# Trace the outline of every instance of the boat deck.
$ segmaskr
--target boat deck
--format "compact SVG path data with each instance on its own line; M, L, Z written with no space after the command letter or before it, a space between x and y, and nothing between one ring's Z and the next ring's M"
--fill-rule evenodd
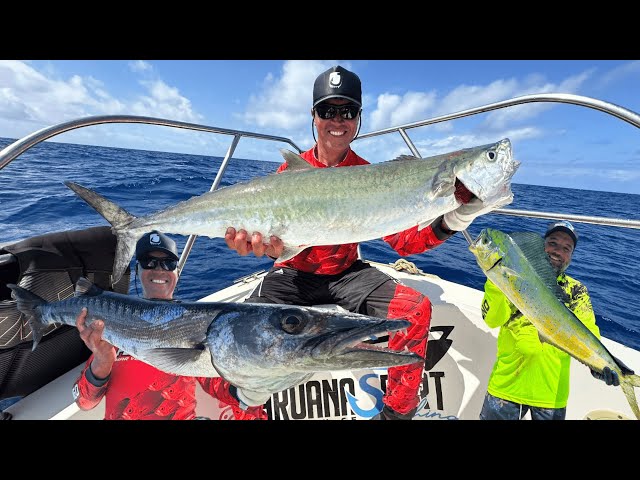
M422 401L414 419L421 420L458 419L477 420L481 408L489 375L495 358L495 346L498 329L489 329L482 319L480 308L483 292L417 271L396 270L394 266L371 262L378 268L428 296L433 304L433 313L421 394ZM307 382L296 387L273 395L266 406L270 419L285 420L343 419L366 420L377 413L386 377L386 368L361 371L345 371L317 374ZM572 359L571 388L566 419L634 419L633 414L621 389L608 386L592 377L587 367ZM71 387L81 370L80 365L7 409L14 419L65 419L78 420L103 418L105 406L101 405L88 412L80 411L71 397ZM265 273L261 272L238 280L234 285L205 297L201 301L236 302L246 298ZM211 419L225 419L229 408L198 390L198 414ZM616 356L632 367L640 364L640 352L603 337L602 342Z

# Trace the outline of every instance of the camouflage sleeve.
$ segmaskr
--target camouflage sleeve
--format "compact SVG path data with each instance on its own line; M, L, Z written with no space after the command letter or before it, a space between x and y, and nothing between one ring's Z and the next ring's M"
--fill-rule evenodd
M599 328L596 324L596 320L589 294L586 286L573 278L567 277L568 283L566 288L571 300L567 306L586 327L595 335L600 339L600 332Z
M101 380L96 378L90 370L90 366L93 359L93 355L91 355L80 375L72 387L72 391L73 397L76 403L81 410L90 410L94 408L100 403L106 392L109 382L109 378Z
M517 309L508 299L497 286L496 286L487 278L484 288L485 291L482 302L481 307L482 316L486 324L491 328L495 328L504 325L507 321L521 313Z
M432 224L418 231L418 226L416 226L401 232L383 237L382 240L389 244L396 252L402 256L417 254L436 247L440 245L452 235L443 232L439 227L441 217L438 217Z
M231 384L222 378L218 377L212 378L198 377L197 379L205 392L230 406L233 412L235 420L267 420L267 414L263 406L248 407L245 411L240 407L239 400L231 394L230 389Z

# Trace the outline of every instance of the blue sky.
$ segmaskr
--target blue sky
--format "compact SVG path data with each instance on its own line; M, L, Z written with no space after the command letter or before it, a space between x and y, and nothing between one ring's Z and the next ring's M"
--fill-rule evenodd
M84 116L120 114L151 116L232 129L256 131L290 138L304 150L313 145L310 110L314 77L336 63L357 72L363 83L363 114L362 133L416 121L533 93L567 93L600 99L640 113L640 60L331 60L74 60L0 61L0 137L19 138L44 127ZM408 131L423 157L510 138L516 158L522 162L513 182L640 194L640 129L604 113L574 105L532 103ZM219 156L223 156L230 146L230 137L139 125L100 125L55 136L52 141ZM354 141L353 150L371 162L385 161L410 152L398 134ZM287 145L241 140L234 157L276 161L282 160L278 149Z

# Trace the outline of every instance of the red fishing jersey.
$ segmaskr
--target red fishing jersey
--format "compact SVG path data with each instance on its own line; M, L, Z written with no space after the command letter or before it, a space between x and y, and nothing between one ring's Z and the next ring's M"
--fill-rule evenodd
M240 408L238 400L229 393L230 383L222 378L213 378L178 376L163 372L123 352L119 352L113 365L111 373L106 382L100 386L96 386L87 379L86 372L93 359L93 354L88 360L82 372L73 387L73 396L80 409L89 410L97 406L105 396L105 420L188 420L196 418L196 381L200 384L204 391L220 402L221 411L228 407L236 420L267 420L267 415L263 407L251 407L246 410Z

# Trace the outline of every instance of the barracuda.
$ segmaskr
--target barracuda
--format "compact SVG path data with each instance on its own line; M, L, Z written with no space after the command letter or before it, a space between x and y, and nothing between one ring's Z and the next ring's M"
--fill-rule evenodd
M439 216L458 207L461 203L454 197L456 179L487 205L496 208L512 202L511 179L520 163L514 160L509 138L498 142L426 158L403 156L387 162L344 168L312 168L301 156L286 150L281 150L288 166L284 172L239 183L197 196L146 216L136 217L94 191L69 181L64 183L111 223L117 242L112 281L117 283L132 258L136 242L144 233L155 230L171 234L223 237L229 225L250 232L259 231L267 238L273 234L283 241L285 248L277 262L288 260L310 246L363 242L399 232L412 227L424 228Z
M47 326L54 323L74 326L82 307L88 307L87 324L97 319L104 319L103 339L142 361L168 373L179 375L209 377L223 377L241 390L244 397L256 404L264 403L275 393L294 387L318 372L390 367L424 361L419 355L409 352L399 352L362 343L366 340L408 327L409 321L382 319L335 309L272 304L209 302L174 302L144 299L102 290L82 276L76 284L75 296L61 301L47 302L32 292L9 283L17 302L17 308L27 317L33 333L33 350L37 347Z
M544 239L538 234L531 232L517 232L509 234L493 229L484 229L469 248L483 272L536 328L545 341L564 351L586 366L601 373L605 366L616 372L620 379L620 385L636 418L640 420L640 411L633 387L640 387L640 377L620 361L614 358L602 343L567 307L563 301L566 295L557 282L557 276L552 267L544 250Z

